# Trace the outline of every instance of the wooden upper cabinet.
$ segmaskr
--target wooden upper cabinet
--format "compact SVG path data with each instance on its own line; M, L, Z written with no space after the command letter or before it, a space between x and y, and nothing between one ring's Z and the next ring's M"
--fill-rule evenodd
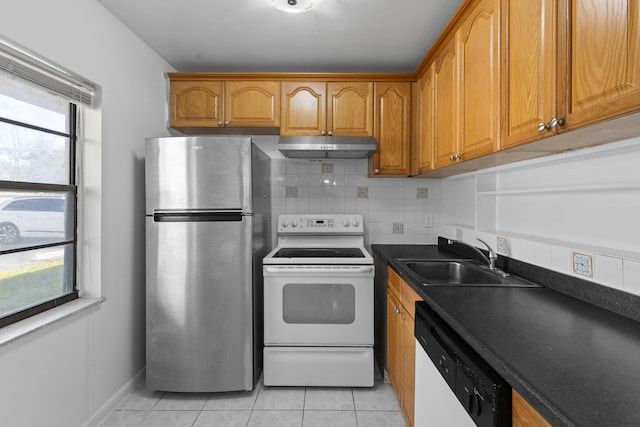
M222 101L223 93L223 82L219 81L172 81L170 85L170 126L178 128L181 127L217 127L222 125L223 117L223 105Z
M557 0L520 0L516 2L503 0L502 7L504 69L502 70L503 82L503 131L501 147L507 148L551 135L544 127L556 114L556 95L557 47L556 35L557 19Z
M196 129L224 127L280 127L280 82L272 81L233 81L211 80L176 80L170 82L170 126L180 129Z
M417 83L417 112L414 117L417 134L414 140L411 174L416 175L427 172L433 169L433 156L435 140L434 121L434 64L432 63L422 77Z
M227 81L225 84L225 126L238 127L280 127L280 82L272 81Z
M560 22L566 23L566 28L560 27L560 53L560 68L569 77L565 87L566 95L560 100L566 102L564 109L565 129L569 130L640 109L640 15L639 0L594 1L580 0L559 0ZM561 79L558 86L566 82Z
M411 148L411 137L410 133L411 119L411 82L376 82L374 86L374 133L377 143L377 150L369 160L369 173L374 176L383 175L397 175L406 176L410 174Z
M463 161L499 150L500 120L500 58L499 53L500 41L499 0L480 0L474 6L464 20L459 30L460 79L460 101L461 117L460 154Z
M327 85L328 100L327 111L327 131L329 135L342 136L373 136L373 82L329 82Z
M373 82L302 82L290 81L282 83L282 112L281 135L319 136L323 135L332 136L373 136Z
M322 135L326 130L326 82L282 82L282 92L281 96L282 102L281 125L280 135L299 136L313 136Z
M504 50L503 89L505 96L503 102L503 133L502 148L507 148L639 110L640 106L640 59L639 0L594 1L580 0L520 0L516 2L503 0L503 40Z
M436 57L434 63L434 112L433 116L435 133L434 158L434 169L450 165L456 162L459 151L459 113L458 90L458 61L456 37L454 35Z

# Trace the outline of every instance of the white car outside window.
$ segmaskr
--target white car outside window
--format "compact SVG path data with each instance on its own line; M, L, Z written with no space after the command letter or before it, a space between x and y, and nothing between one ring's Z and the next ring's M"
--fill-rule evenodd
M65 232L65 197L49 197L43 196L41 197L21 197L10 199L0 205L0 244L12 244L26 238L64 238Z

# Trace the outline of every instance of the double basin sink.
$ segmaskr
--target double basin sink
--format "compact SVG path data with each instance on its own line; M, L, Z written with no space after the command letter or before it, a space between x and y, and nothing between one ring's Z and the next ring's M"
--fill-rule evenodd
M539 287L541 286L522 278L504 273L496 269L490 270L489 266L469 259L451 260L417 259L396 258L395 261L404 272L418 282L425 286L493 286L516 287Z

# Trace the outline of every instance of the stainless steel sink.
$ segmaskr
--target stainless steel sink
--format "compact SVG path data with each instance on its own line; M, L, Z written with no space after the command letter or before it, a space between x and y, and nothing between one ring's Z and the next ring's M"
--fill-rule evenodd
M521 287L538 287L540 286L521 278L493 270L482 264L469 260L438 260L416 259L396 259L396 261L405 272L426 286L498 286Z

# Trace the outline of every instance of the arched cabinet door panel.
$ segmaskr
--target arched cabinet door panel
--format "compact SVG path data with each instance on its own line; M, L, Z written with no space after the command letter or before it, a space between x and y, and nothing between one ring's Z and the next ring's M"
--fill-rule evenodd
M282 82L282 93L281 97L282 101L281 126L280 135L297 136L319 136L326 132L326 82L293 82Z

